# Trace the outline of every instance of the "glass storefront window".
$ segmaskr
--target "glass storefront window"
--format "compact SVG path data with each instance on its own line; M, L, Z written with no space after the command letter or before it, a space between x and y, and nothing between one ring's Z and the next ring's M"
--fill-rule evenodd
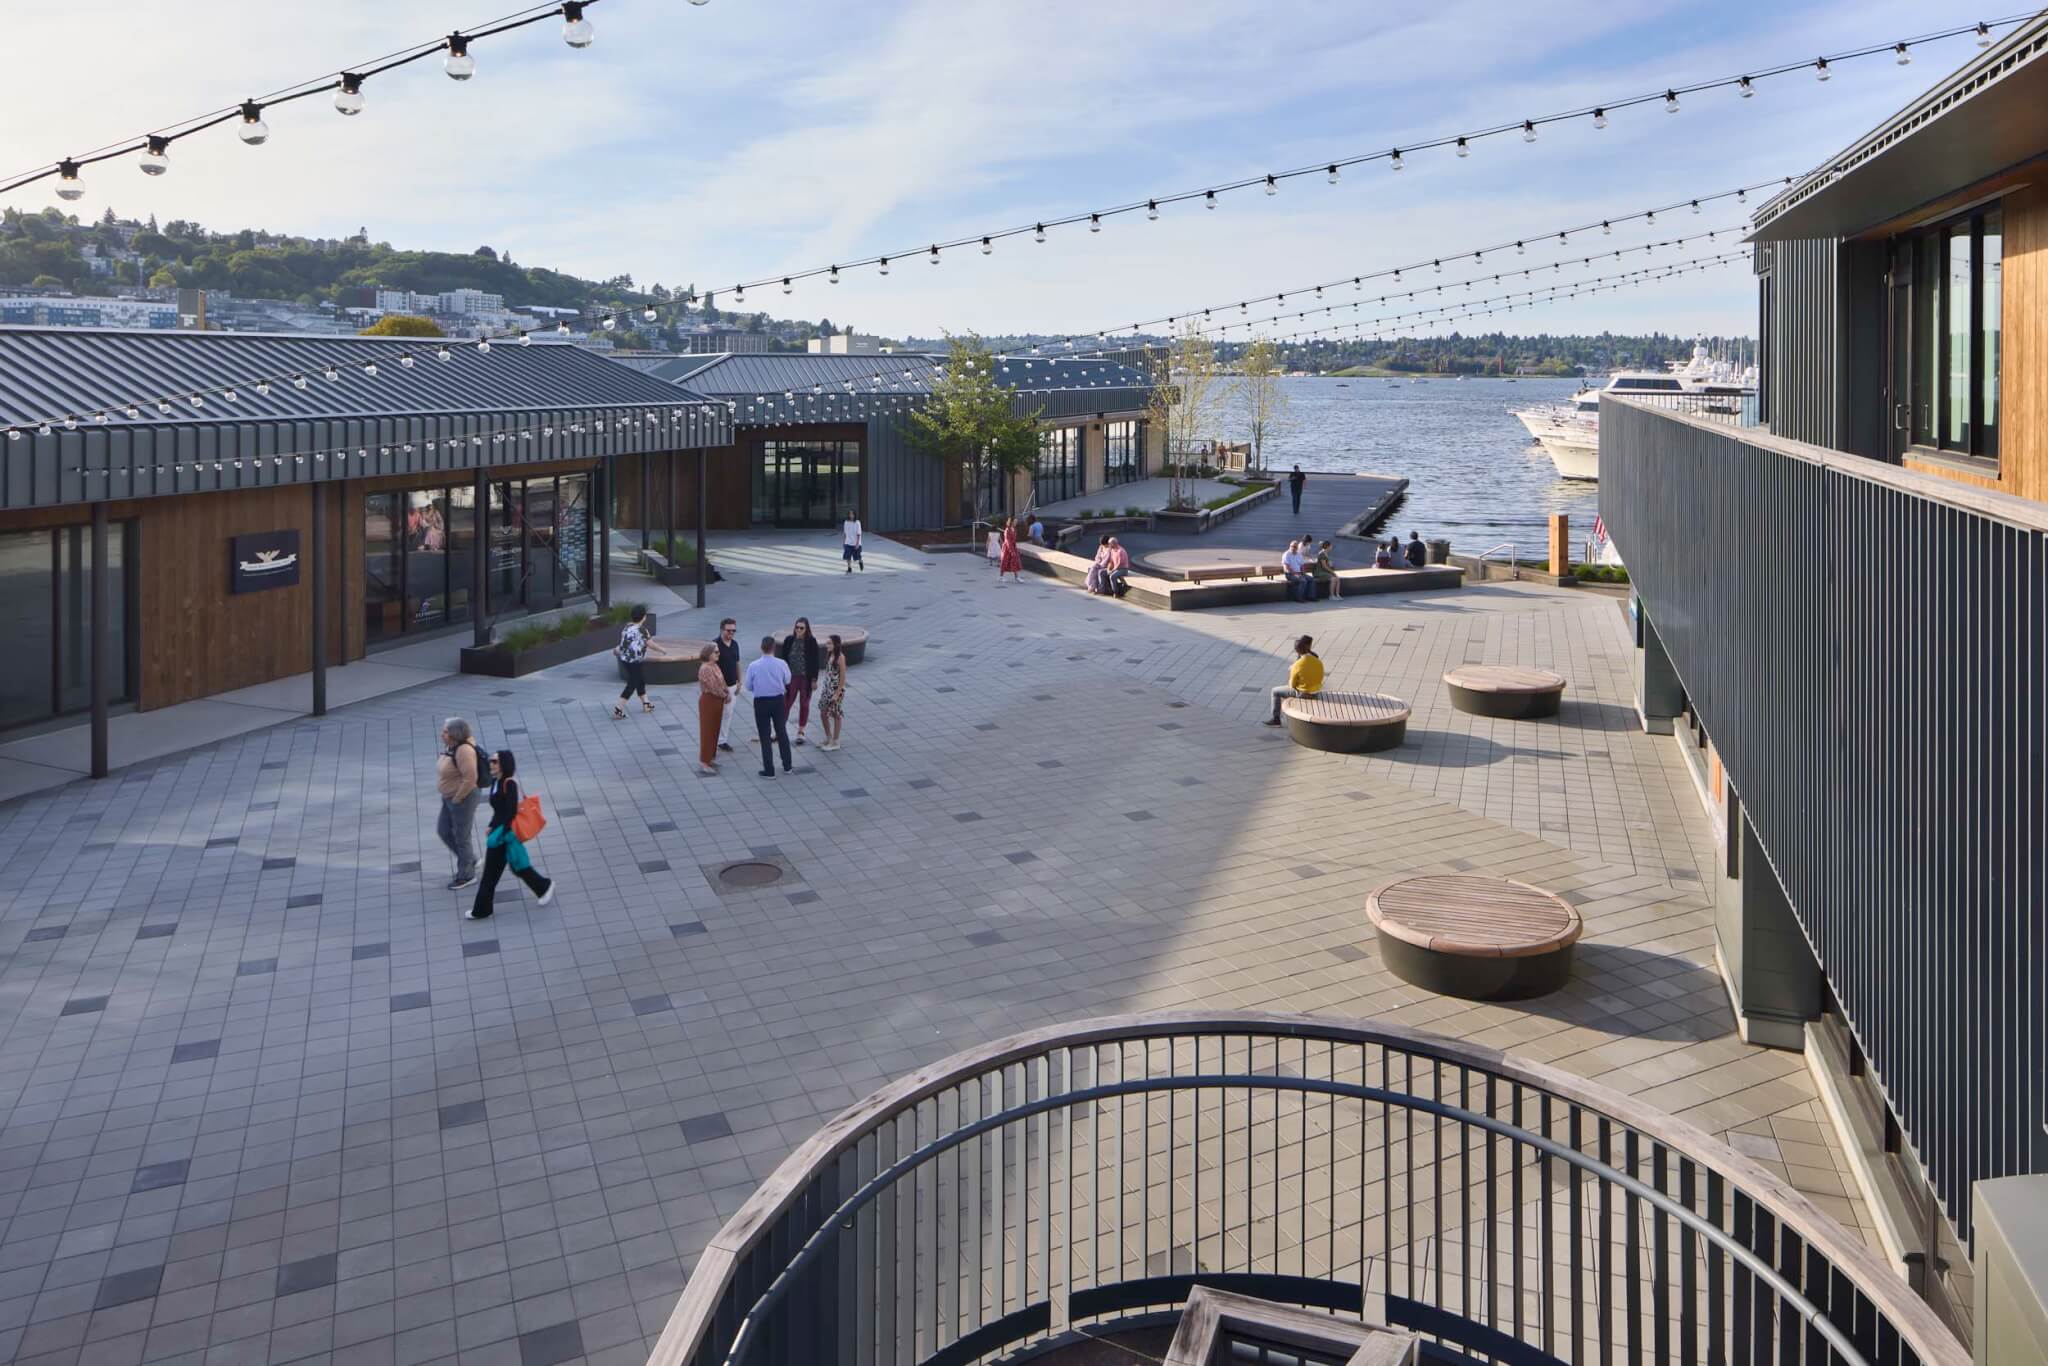
M1996 459L1999 447L2000 369L2002 358L2002 211L1992 204L1896 242L1892 267L1907 282L1909 326L1895 344L1908 348L1904 359L1894 356L1894 374L1906 376L1912 443L1961 454Z
M398 635L404 628L402 555L399 531L398 493L368 494L365 499L364 588L366 640L375 641Z
M1104 426L1105 442L1105 487L1112 487L1132 482L1139 478L1142 459L1141 431L1143 424L1138 421L1109 422Z
M549 608L592 591L596 527L590 500L593 480L582 474L490 483L482 528L487 540L483 602L472 592L478 517L471 483L365 496L365 613L367 641L374 642L471 620L478 607L494 615Z
M425 629L445 624L447 617L447 554L448 538L445 490L412 490L405 495L406 503L404 578L409 629Z
M848 508L861 509L861 474L865 444L858 440L796 442L764 440L752 466L753 521L757 524L784 527L837 527Z
M91 530L83 525L46 530L0 533L0 637L8 646L0 655L0 728L88 709L91 702L91 638L93 627L90 585ZM108 558L111 649L108 656L110 700L132 699L130 595L133 591L132 523L109 526Z
M1037 505L1042 506L1079 496L1083 491L1080 464L1080 429L1072 427L1046 429L1040 433L1038 455L1034 470L1034 497Z
M563 596L572 597L591 591L592 541L593 530L590 503L590 478L586 475L568 475L560 477L556 511L556 562L558 578Z

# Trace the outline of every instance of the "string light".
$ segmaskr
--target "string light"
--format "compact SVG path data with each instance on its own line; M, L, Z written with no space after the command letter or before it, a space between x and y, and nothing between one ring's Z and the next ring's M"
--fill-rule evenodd
M81 198L84 192L79 180L79 167L77 162L65 158L59 165L60 180L56 192L60 199L73 202Z
M448 55L444 63L444 70L451 79L458 81L467 81L473 77L476 67L475 59L469 52L468 39L459 31L450 34L446 41Z
M1738 80L1738 89L1741 97L1746 99L1754 97L1755 89L1750 77L1745 75Z
M1667 89L1664 102L1665 111L1670 114L1680 113L1680 103L1678 95L1675 90Z
M1826 58L1821 56L1814 63L1817 81L1828 82L1832 74Z
M982 254L987 255L992 254L993 246L991 239L987 236L981 237L981 248Z
M1905 66L1911 63L1911 57L1908 44L1903 41L1895 44L1896 64L1900 66Z
M246 144L252 146L264 144L269 136L269 127L262 117L263 107L254 101L244 101L240 108L241 121L236 131L239 139Z
M339 85L333 98L334 108L344 116L353 116L361 112L365 105L365 99L361 91L363 76L353 73L342 73Z
M1596 106L1593 112L1593 127L1597 130L1605 129L1609 122L1604 108Z
M1265 176L1265 191L1266 195L1271 196L1277 195L1278 191L1278 183L1273 175L1269 174Z
M589 47L594 39L594 28L584 14L586 6L583 0L565 0L561 7L561 13L564 19L563 39L571 47L579 50Z
M1460 158L1469 158L1470 149L1467 137L1461 136L1456 139L1455 147L1456 155Z
M1102 229L1102 225L1101 218L1099 213L1091 213L1089 217L1089 228L1092 233L1099 233Z
M1148 202L1148 211L1147 215L1149 220L1156 221L1160 218L1159 204L1155 199Z
M1404 164L1399 149L1391 149L1389 156L1390 169L1397 172L1403 169Z
M1980 49L1989 47L1992 41L1992 33L1987 23L1980 22L1975 25L1974 33L1977 45Z
M152 177L164 175L169 168L167 153L169 142L167 138L159 135L150 135L147 140L146 148L139 160L139 167L144 174Z
M1034 242L1042 244L1047 240L1047 236L1044 224L1040 223L1036 225L1034 233ZM834 269L836 275L836 266Z
M1532 143L1537 140L1538 134L1536 126L1533 121L1525 119L1522 124L1523 140L1528 143Z
M878 260L878 275L887 276L890 272L890 262L888 257L884 256Z

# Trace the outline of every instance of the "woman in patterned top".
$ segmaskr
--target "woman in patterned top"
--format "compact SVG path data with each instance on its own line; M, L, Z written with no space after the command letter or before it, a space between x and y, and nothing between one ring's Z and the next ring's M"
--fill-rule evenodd
M644 624L647 613L644 605L636 605L632 610L630 620L623 629L615 654L622 666L625 677L625 686L612 710L612 718L616 720L625 718L624 702L637 692L641 700L643 713L652 713L654 708L646 693L644 662L651 635Z

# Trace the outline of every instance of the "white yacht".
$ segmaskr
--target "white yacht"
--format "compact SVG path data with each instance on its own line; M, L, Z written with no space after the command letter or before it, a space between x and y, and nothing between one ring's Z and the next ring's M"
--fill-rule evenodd
M1691 359L1664 372L1624 371L1613 374L1603 389L1581 389L1567 402L1513 411L1515 416L1550 458L1561 478L1597 481L1599 405L1602 395L1618 393L1655 395L1667 401L1670 406L1729 415L1740 415L1745 400L1755 394L1756 375L1753 367L1741 371L1729 362L1710 358L1704 343L1696 343Z

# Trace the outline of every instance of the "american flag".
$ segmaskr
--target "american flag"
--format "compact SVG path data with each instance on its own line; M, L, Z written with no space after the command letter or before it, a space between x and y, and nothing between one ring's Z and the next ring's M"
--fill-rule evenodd
M1602 517L1596 513L1592 526L1591 539L1595 545L1604 545L1608 538Z

